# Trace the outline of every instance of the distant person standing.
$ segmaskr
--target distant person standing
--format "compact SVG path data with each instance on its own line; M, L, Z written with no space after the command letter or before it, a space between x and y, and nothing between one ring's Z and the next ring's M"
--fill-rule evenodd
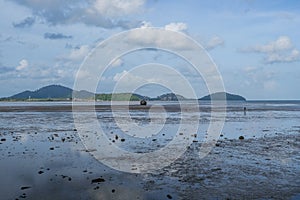
M244 109L244 115L246 115L247 108L245 106Z

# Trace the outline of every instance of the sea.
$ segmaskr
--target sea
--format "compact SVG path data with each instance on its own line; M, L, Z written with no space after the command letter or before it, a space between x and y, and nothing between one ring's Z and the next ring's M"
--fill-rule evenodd
M230 101L214 105L205 101L186 101L182 102L150 101L143 107L136 102L0 102L0 189L1 199L146 199L291 199L300 199L300 101L276 101ZM205 143L214 146L205 150L200 154L201 148Z

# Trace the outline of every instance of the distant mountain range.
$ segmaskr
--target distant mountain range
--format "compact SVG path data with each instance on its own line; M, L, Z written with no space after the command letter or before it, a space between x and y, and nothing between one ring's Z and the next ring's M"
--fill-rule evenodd
M59 85L49 85L34 91L25 91L6 98L1 98L0 100L5 101L3 100L10 101L8 100L15 101L28 101L26 100L46 101L72 100L72 98L88 100L92 100L95 99L101 101L108 101L112 100L117 101L127 101L129 100L134 101L138 101L143 99L148 100L169 101L188 100L188 99L180 95L175 94L171 93L164 94L154 98L133 93L100 94L95 94L85 90L78 91L74 91L70 88ZM218 100L223 100L226 95L226 99L230 101L234 100L239 101L247 101L244 97L237 95L227 93L223 93L219 92L205 96L199 99L204 101L213 99Z

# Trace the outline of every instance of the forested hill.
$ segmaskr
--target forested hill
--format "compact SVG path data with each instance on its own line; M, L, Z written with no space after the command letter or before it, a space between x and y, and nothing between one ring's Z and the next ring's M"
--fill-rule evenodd
M225 100L224 97L226 97L226 100L229 101L245 101L247 100L243 97L239 95L232 94L223 92L217 92L219 93L214 93L203 97L198 100L203 101L208 101L212 99L217 100Z
M29 90L16 94L12 96L0 99L6 101L25 101L29 100L34 101L34 100L38 101L49 100L55 101L64 100L72 100L72 98L80 99L85 100L114 101L139 101L143 99L145 100L158 101L175 101L188 100L188 99L180 95L172 93L163 94L159 96L152 98L147 96L143 96L135 93L105 93L95 94L91 92L84 90L79 91L75 91L72 89L64 86L58 85L50 85L41 88L34 91L29 91ZM215 100L224 100L224 96L229 101L244 101L246 100L243 96L222 92L214 93L203 97L197 100L204 101L211 100L212 98Z

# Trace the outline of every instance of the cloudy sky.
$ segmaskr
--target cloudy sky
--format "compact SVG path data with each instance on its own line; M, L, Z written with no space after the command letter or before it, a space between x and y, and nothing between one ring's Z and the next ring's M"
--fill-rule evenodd
M249 99L300 99L298 88L300 84L300 2L295 0L227 0L206 1L198 0L87 0L0 0L0 97L9 96L24 90L34 90L50 84L61 84L72 88L78 70L85 56L99 43L116 34L133 28L148 27L160 27L168 30L179 31L191 37L202 45L216 64L224 82L225 89L229 92L242 95ZM187 63L170 53L156 50L143 50L119 57L110 67L102 76L98 88L98 92L110 92L122 76L127 76L127 84L144 79L137 74L131 74L132 67L149 63L158 63L171 66L190 81L200 97L206 93L204 82ZM147 95L154 96L166 91L161 86L146 86L141 92ZM164 76L164 82L176 82L173 76ZM181 94L186 95L183 87ZM153 77L157 76L155 71Z

